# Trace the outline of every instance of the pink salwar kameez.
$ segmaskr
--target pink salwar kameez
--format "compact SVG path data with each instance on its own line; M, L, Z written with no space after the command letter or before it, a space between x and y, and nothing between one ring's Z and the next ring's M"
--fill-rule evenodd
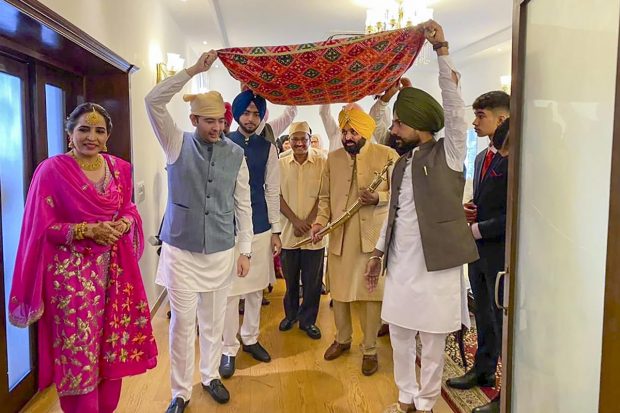
M9 318L12 324L24 327L38 321L39 389L55 383L64 412L113 412L119 401L122 377L143 373L156 365L157 350L151 326L149 309L138 263L143 251L142 221L132 200L131 164L113 156L105 155L106 177L96 185L86 177L74 159L66 155L58 155L44 161L37 168L28 193L9 304ZM93 223L117 220L124 216L132 223L130 231L112 246L100 245L89 239L77 240L73 238L73 226L79 222Z

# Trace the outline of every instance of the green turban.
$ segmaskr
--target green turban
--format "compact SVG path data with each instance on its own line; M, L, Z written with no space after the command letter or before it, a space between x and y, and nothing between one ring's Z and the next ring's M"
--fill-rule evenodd
M425 131L435 133L444 128L444 114L442 106L428 93L416 88L408 87L401 90L397 98L394 108L396 114L401 122L410 127L420 131Z

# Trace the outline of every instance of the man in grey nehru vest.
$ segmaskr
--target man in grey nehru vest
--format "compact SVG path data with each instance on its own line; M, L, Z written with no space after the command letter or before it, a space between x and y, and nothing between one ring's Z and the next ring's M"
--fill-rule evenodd
M392 132L397 138L398 145L408 150L395 165L392 177L388 220L384 223L376 248L367 264L366 278L369 290L376 288L384 261L387 267L382 310L382 319L389 324L394 363L394 376L399 392L398 402L385 411L392 413L416 411L430 412L440 396L446 337L449 333L460 329L462 323L468 325L465 284L462 274L462 265L478 259L477 249L462 207L462 199L464 186L463 165L466 155L466 134L465 107L460 90L460 76L448 55L448 47L442 28L433 20L424 24L426 37L438 54L439 76L443 107L427 92L411 87L402 89L395 104ZM422 343L419 385L416 379L415 357L416 351L416 336L418 332ZM445 138L435 141L435 136L445 125Z
M169 337L170 345L172 400L166 413L182 413L189 402L193 385L195 326L197 316L200 333L200 369L202 386L219 404L229 401L229 393L221 382L218 370L227 298L236 267L236 276L245 277L249 271L252 235L252 215L250 199L249 174L242 149L223 135L225 123L225 106L221 95L214 91L202 94L182 96L184 100L190 102L191 111L190 120L195 128L194 132L184 132L178 128L166 108L166 104L197 74L208 70L218 56L213 50L202 55L194 65L159 83L145 98L148 114L155 133L166 155L168 178L168 201L161 236L163 243L156 283L167 288L172 314ZM239 253L235 252L235 221Z

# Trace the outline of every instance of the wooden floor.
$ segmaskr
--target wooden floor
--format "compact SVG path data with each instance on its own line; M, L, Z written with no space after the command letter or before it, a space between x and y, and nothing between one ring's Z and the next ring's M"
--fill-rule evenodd
M354 345L349 353L336 360L328 362L323 359L323 353L333 340L335 329L328 297L323 295L317 324L322 330L323 336L322 340L312 340L296 327L285 333L278 331L278 325L283 316L282 298L284 290L283 280L278 280L276 287L268 297L272 304L263 307L262 313L260 341L272 355L272 362L265 364L257 362L246 353L240 353L237 359L237 370L233 378L223 381L231 394L231 401L225 405L218 405L201 389L198 368L195 369L195 383L191 400L186 412L243 413L323 413L382 413L385 407L396 401L398 393L393 380L391 349L388 336L379 339L379 371L371 377L361 375L361 355L358 345L361 339L361 333L357 324L354 334ZM168 334L167 305L163 305L152 320L159 351L158 367L145 374L124 380L121 398L117 412L164 413L170 401ZM23 411L30 413L61 413L56 392L50 388L35 397ZM444 400L438 400L434 413L453 413ZM198 343L196 342L196 363L198 363ZM358 320L354 314L354 325Z

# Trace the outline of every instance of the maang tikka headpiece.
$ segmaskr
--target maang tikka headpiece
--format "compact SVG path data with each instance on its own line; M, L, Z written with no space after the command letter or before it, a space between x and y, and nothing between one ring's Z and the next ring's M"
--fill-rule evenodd
M93 106L92 112L89 113L85 118L86 122L90 125L92 126L96 124L97 124L100 119L101 115L96 111L94 107Z

